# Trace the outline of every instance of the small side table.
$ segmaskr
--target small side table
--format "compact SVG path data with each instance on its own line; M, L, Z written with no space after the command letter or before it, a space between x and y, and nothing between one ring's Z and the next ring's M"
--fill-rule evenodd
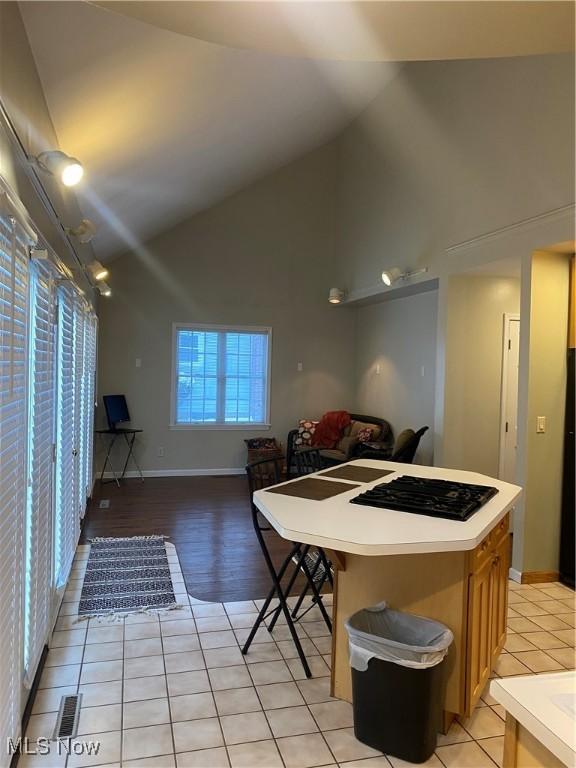
M116 482L117 486L120 487L120 480L124 479L130 459L132 460L139 474L142 483L144 478L141 470L135 458L133 451L136 435L144 431L140 429L120 428L122 429L104 429L96 430L97 434L110 436L105 459L100 476L100 483L105 484L112 482ZM112 450L119 437L123 437L126 443L127 449L127 453L121 474L119 476L115 471L110 458ZM111 480L104 481L105 470L108 465L113 476Z

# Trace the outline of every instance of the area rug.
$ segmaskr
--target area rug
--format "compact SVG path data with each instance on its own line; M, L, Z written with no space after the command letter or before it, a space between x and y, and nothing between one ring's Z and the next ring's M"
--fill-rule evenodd
M96 538L92 540L80 599L78 615L83 617L125 612L143 611L148 609L177 608L164 537L159 535L154 536L123 538Z

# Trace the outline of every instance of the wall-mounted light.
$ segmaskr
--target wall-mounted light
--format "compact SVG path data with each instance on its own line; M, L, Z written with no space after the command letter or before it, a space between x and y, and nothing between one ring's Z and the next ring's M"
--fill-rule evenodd
M66 233L77 238L81 243L86 244L92 241L92 240L96 234L96 226L90 219L83 219L77 227L65 227Z
M401 280L406 280L416 275L428 272L427 267L412 271L407 271L403 272L400 268L395 267L383 271L381 275L382 282L389 287Z
M82 179L84 172L83 166L78 159L66 155L64 152L57 150L50 150L42 153L35 158L36 164L45 172L56 177L66 186L75 186Z
M107 297L111 297L112 293L111 289L106 282L100 281L97 285L97 287L101 295Z
M109 275L108 269L97 260L94 260L86 266L90 274L95 281L101 281L106 279Z
M345 292L337 288L331 288L329 292L328 301L333 304L337 304L341 303L345 295Z

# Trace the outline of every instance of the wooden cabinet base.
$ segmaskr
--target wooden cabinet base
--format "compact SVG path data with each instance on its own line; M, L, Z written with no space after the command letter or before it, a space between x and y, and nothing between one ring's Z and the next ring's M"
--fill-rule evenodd
M359 609L386 601L392 608L435 619L452 629L454 640L447 658L447 687L444 708L447 714L467 716L472 712L497 660L505 640L508 574L507 549L508 517L502 520L477 549L471 552L448 552L370 557L346 553L344 570L337 570L334 597L332 680L332 695L351 702L351 677L349 663L348 642L345 621Z
M508 713L506 719L506 726L504 742L503 768L565 768L564 764L554 755L523 726L513 717Z

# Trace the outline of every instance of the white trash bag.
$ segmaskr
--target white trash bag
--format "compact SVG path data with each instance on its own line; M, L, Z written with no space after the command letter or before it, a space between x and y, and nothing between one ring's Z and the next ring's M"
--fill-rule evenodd
M362 672L366 671L370 660L376 658L406 667L423 669L437 665L444 659L453 640L453 634L449 629L437 621L387 608L386 601L374 606L363 609L351 616L345 625L349 638L350 660L351 666L358 671Z

